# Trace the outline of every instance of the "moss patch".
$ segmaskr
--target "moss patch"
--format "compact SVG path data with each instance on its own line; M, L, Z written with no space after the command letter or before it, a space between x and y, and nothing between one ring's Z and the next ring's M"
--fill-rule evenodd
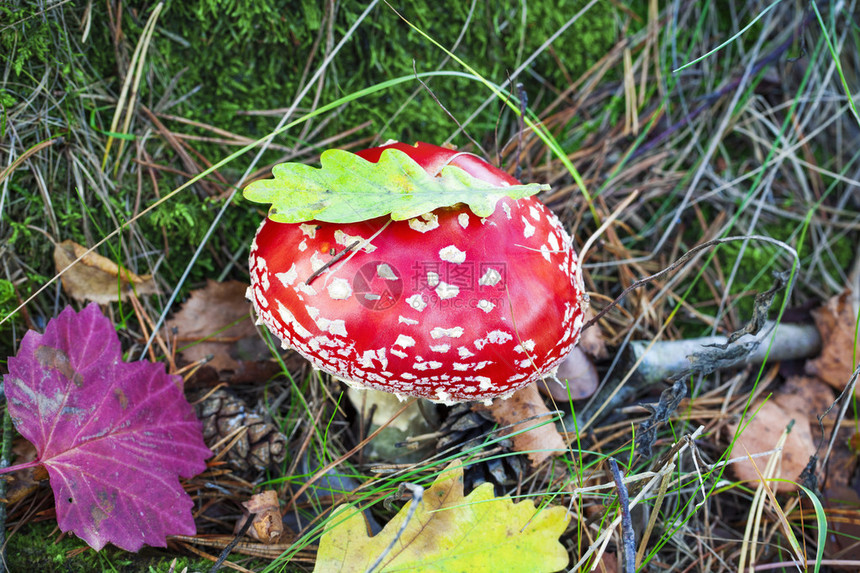
M317 1L199 0L195 2L167 2L148 57L161 85L149 88L164 91L170 83L175 97L184 99L169 111L256 138L270 131L280 117L236 115L247 110L286 108L325 57L327 44L334 46L360 17L366 3L338 3L333 19ZM557 2L467 2L441 3L424 1L395 4L395 8L408 20L469 63L492 82L500 83L587 3L583 0L564 0ZM413 66L420 73L438 68L446 55L406 25L386 4L380 2L332 61L319 88L318 101L323 104L390 78L413 75ZM424 89L411 102L408 95L421 86L416 80L346 106L318 135L327 137L371 119L373 124L366 133L407 141L441 141L457 127ZM612 4L598 3L534 60L518 80L524 83L533 101L539 90L562 90L605 53L616 37ZM469 79L438 77L427 84L457 119L464 120L490 93ZM102 26L95 51L104 57L100 67L107 76L114 74L113 50L106 26ZM470 131L478 138L492 133L497 114L492 107ZM139 38L146 15L130 13L123 30L131 38ZM449 60L444 69L464 71L457 63ZM310 106L315 90L300 105ZM393 116L405 104L399 118Z
M7 571L61 571L65 573L92 573L97 571L123 573L161 573L167 571L172 560L177 559L176 571L182 571L186 566L190 572L211 570L212 562L203 559L177 555L173 552L152 548L145 548L138 553L130 553L108 545L101 552L96 552L74 536L60 535L52 521L27 524L9 538L7 549ZM243 566L254 569L264 568L267 563L258 560L250 564L242 556L230 560L242 560Z

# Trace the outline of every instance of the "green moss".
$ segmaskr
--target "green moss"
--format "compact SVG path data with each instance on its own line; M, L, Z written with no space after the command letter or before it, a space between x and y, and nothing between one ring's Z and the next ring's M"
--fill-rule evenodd
M312 56L311 74L323 60L329 21L318 2L310 1L199 0L194 2L167 2L148 58L164 85L153 87L159 91L175 79L174 94L189 97L169 112L203 121L237 133L258 137L272 130L279 118L236 115L242 110L287 108L300 89L308 58ZM585 4L585 0L526 3L526 20L522 21L523 3L511 0L498 3L477 2L469 19L470 2L441 3L424 0L395 6L403 16L445 46L452 47L465 28L456 53L491 81L499 83ZM391 78L413 74L413 62L418 72L435 70L446 56L413 30L381 2L330 64L319 97L322 104ZM533 100L542 89L561 90L604 54L616 37L612 5L600 2L553 44L552 54L545 49L520 77ZM417 140L440 141L457 127L427 92L422 90L379 136L407 141ZM416 80L346 106L319 136L330 136L370 119L373 123L367 133L378 133L419 84ZM482 85L462 79L435 77L427 84L456 118L463 120L490 94ZM366 3L338 3L333 38L337 42L359 17ZM106 25L97 43L106 76L115 73ZM492 107L470 130L479 139L492 132L498 113ZM129 15L125 24L128 37L139 37L143 14L136 19ZM457 63L449 61L445 69L463 71ZM313 52L318 34L325 36ZM301 105L310 106L311 95Z
M53 521L26 524L9 538L6 550L8 571L61 571L65 573L162 573L168 570L172 559L177 558L175 571L182 571L186 566L190 572L211 570L212 563L207 560L180 555L166 549L144 548L139 553L130 553L109 545L97 552L88 547L82 540L70 535L60 535ZM246 567L257 570L268 564L259 560L249 563L243 556L231 556L231 561L239 561Z
M22 73L26 64L34 59L40 62L47 62L51 56L51 48L54 43L54 35L58 33L59 29L53 21L43 17L43 10L34 4L22 2L0 2L0 20L3 24L0 36L0 60L9 63L17 76ZM4 105L10 105L0 98Z

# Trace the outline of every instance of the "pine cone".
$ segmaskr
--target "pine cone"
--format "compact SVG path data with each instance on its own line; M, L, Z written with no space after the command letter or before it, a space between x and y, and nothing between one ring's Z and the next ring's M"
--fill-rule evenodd
M203 423L204 442L211 448L221 441L221 448L232 442L239 428L247 427L247 429L230 449L225 458L234 470L241 472L252 470L263 471L285 459L287 439L272 423L266 422L261 414L249 408L244 401L221 388L196 405L197 416ZM224 440L228 435L233 437Z
M456 452L477 449L482 443L497 438L497 434L490 434L497 425L490 412L483 410L472 410L468 403L460 403L451 408L445 421L438 430L442 435L436 442L437 453L454 447ZM498 495L506 487L517 483L525 470L521 456L517 455L497 456L512 452L512 442L508 439L502 439L469 454L492 456L493 459L482 460L467 467L464 473L464 486L467 491L483 483L488 482L493 484Z

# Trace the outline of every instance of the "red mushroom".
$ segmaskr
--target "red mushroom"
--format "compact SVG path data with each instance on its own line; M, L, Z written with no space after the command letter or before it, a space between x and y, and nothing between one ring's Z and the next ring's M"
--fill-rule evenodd
M300 224L279 223L266 218L258 231L250 251L251 286L248 294L262 322L288 347L298 351L320 369L353 385L445 402L483 400L508 395L552 371L577 342L583 321L584 291L580 268L569 237L557 217L535 198L513 199L501 198L492 215L481 219L462 204L438 209L407 221L392 221L390 216L343 224L312 221ZM402 150L432 175L451 163L483 181L505 188L520 182L476 156L422 143L413 146L395 143L359 152L361 158L376 163L385 149Z

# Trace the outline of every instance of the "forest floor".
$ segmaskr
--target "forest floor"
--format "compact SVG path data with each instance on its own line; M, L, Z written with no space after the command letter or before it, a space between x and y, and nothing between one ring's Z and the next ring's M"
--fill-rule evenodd
M68 304L77 310L94 300L116 328L125 361L159 361L184 380L185 395L208 430L207 443L216 453L203 473L181 482L193 501L196 535L167 536L166 547L131 553L111 546L99 552L57 527L55 500L46 476L33 471L5 483L5 567L11 571L204 571L217 566L239 571L306 571L337 558L338 525L337 504L360 509L381 548L398 539L403 566L439 558L438 570L474 569L466 557L397 527L417 504L415 484L434 492L463 462L465 488L451 505L454 523L486 527L488 570L505 570L518 559L526 571L581 570L615 571L860 570L860 418L856 406L860 294L860 39L855 2L699 2L531 3L498 14L476 2L441 12L420 2L400 14L379 1L360 7L308 2L289 15L265 2L141 4L0 3L0 374L6 374L27 330L42 331ZM579 252L594 321L564 371L538 391L510 399L522 416L513 420L479 405L400 404L353 392L277 342L254 318L246 297L249 247L266 208L243 200L241 190L287 160L317 165L324 149L360 150L390 139L434 141L478 154L524 181L550 184L538 197L560 218ZM531 553L561 552L562 561L534 561L498 536L524 527L507 495L547 518L540 527L551 539L530 547ZM253 495L275 490L278 533L269 540L237 535ZM35 459L36 450L6 425L3 452L17 462ZM363 571L370 546L340 556ZM479 519L462 511L486 493L487 514ZM449 39L429 40L443 17ZM247 446L268 456L268 465L251 458Z

